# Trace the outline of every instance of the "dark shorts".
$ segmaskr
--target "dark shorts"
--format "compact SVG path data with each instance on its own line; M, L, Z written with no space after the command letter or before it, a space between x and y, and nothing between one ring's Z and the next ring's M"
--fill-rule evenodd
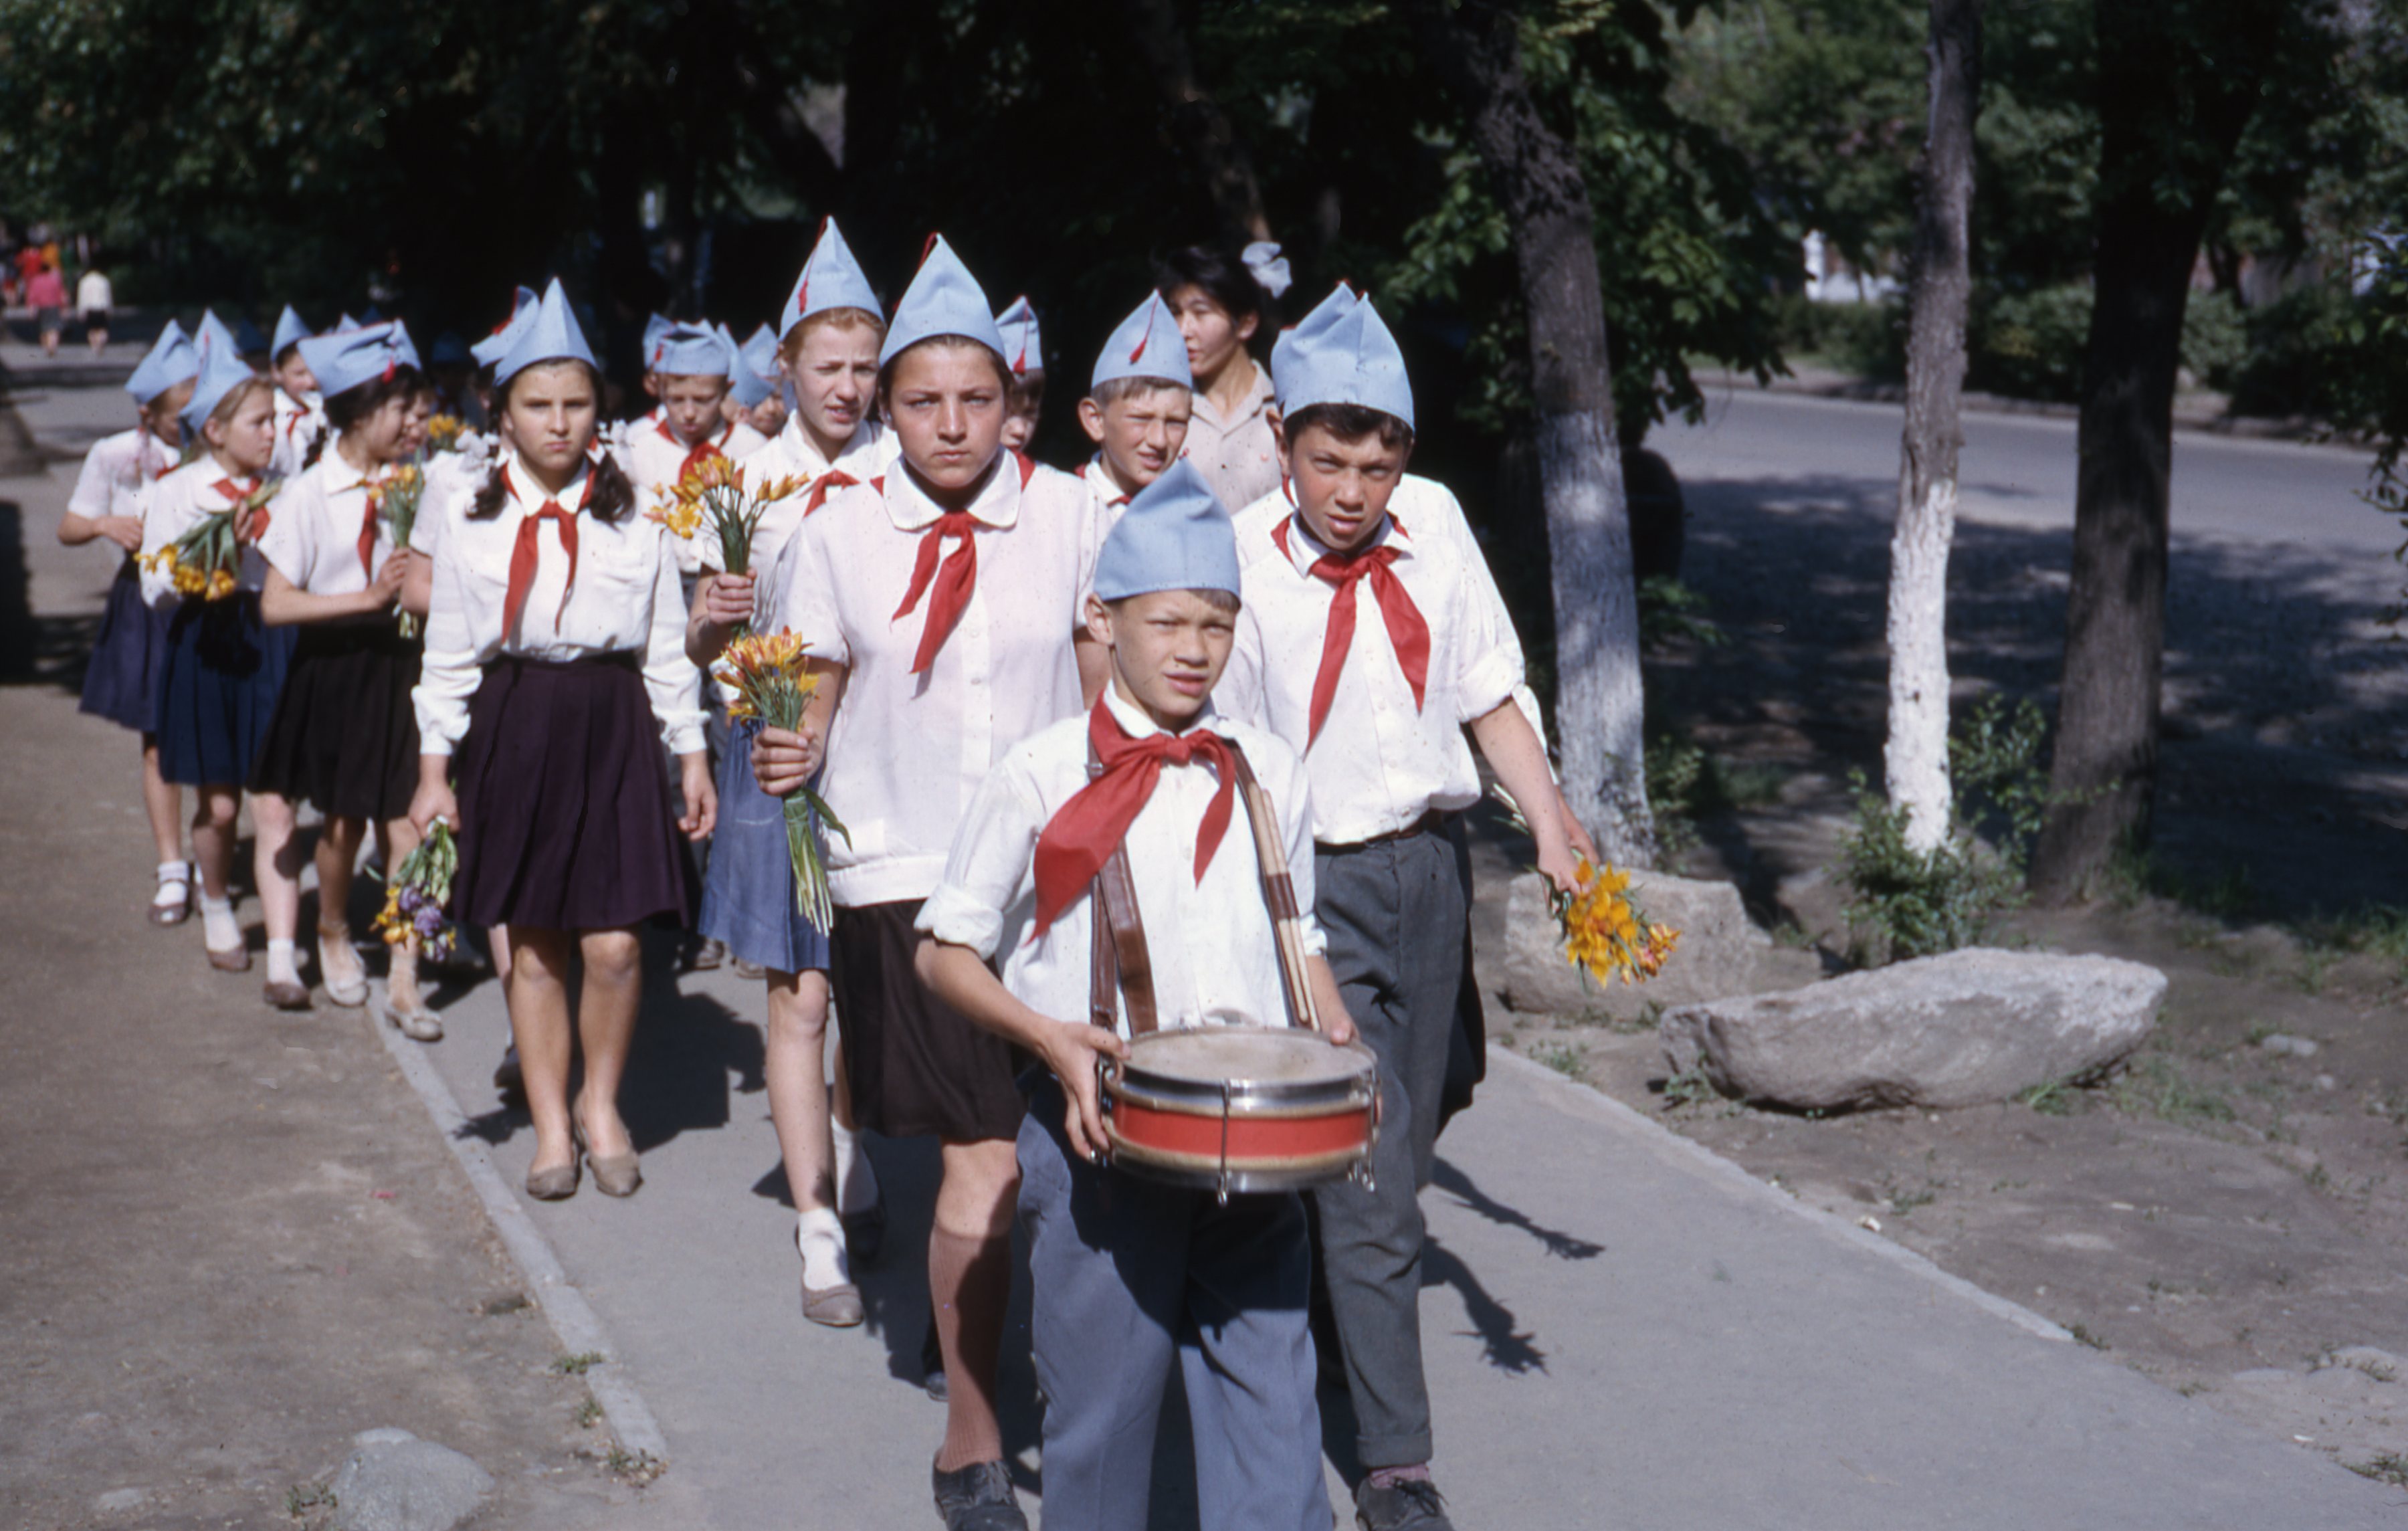
M857 1125L892 1137L934 1135L953 1141L1015 1138L1025 1111L1015 1079L1020 1064L1011 1046L940 1001L919 981L913 961L921 937L914 925L921 900L837 909L830 954L830 979Z

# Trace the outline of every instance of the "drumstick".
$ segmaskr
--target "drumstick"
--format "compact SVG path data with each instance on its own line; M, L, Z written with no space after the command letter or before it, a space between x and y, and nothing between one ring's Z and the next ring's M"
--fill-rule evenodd
M1308 1030L1322 1030L1301 942L1301 921L1280 838L1276 814L1267 793L1248 768L1239 774L1254 838L1258 864L1271 911L1276 950L1297 1023Z

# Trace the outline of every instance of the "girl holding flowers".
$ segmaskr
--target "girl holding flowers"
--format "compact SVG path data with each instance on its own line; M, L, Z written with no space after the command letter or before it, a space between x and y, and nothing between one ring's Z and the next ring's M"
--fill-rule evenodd
M183 430L206 450L154 486L143 522L141 588L146 600L170 617L157 683L155 712L163 779L197 788L192 839L201 881L205 950L213 968L247 971L251 961L228 887L242 784L248 780L281 689L292 648L290 634L264 627L258 601L265 568L255 540L271 515L264 475L275 448L273 390L226 347L207 349L190 398L181 411ZM265 838L279 804L266 804L260 835Z
M639 923L689 911L676 835L698 839L711 832L716 798L705 758L697 672L683 651L684 603L663 528L637 514L633 486L610 458L594 455L602 375L557 280L496 366L496 400L510 447L480 488L428 511L439 517L423 673L414 696L423 753L410 818L422 832L439 818L459 837L453 910L465 923L509 927L509 1013L538 1141L526 1188L538 1199L563 1199L578 1188L580 1155L605 1194L631 1195L642 1179L633 1142L617 1108L640 994ZM686 814L676 817L658 753L662 739L678 757ZM572 956L584 966L573 1035L566 986ZM569 1092L573 1048L581 1042L584 1076L572 1109Z
M825 740L825 800L849 832L828 843L834 917L831 974L844 1057L861 1125L893 1136L938 1135L944 1164L928 1257L930 1288L950 1408L946 1438L933 1467L936 1501L949 1523L1001 1527L1018 1522L995 1411L996 1366L1010 1281L1010 1225L1018 1184L1014 1139L1024 1109L1009 1047L928 992L915 972L918 909L939 882L956 827L991 766L1023 738L1082 708L1081 669L1072 637L1104 531L1082 483L1002 448L1010 378L992 307L958 257L939 238L897 308L881 351L880 397L902 454L882 476L831 496L791 543L778 615L804 641L820 681L800 731L764 729L752 751L762 788L782 797L805 786Z
M319 889L317 944L320 973L330 999L344 1008L366 1004L369 985L347 920L354 865L369 824L384 832L389 865L398 866L418 842L407 814L417 783L420 745L410 696L421 668L421 643L396 605L411 565L402 507L414 468L404 466L410 412L422 387L418 353L399 321L299 342L300 354L320 384L332 444L283 487L258 547L268 566L260 604L267 623L299 630L293 666L250 782L257 804L275 798L283 810L258 814L257 874L269 940L271 1000L299 1008L309 1000L287 967L299 921L301 867L290 805L306 799L325 818L314 850ZM442 1027L418 991L415 942L394 948L385 1002L388 1019L418 1041L439 1039Z

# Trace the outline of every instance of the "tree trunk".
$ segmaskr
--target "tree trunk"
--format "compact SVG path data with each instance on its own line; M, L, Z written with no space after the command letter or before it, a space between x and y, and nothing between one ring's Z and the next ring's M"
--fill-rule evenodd
M1537 453L1551 554L1556 633L1556 715L1564 794L1604 853L1625 864L1652 864L1656 841L1645 794L1642 690L1628 519L1613 417L1607 336L1602 311L1592 209L1574 144L1543 121L1522 70L1516 12L1498 0L1412 0L1410 7L1427 62L1467 109L1473 141L1510 228L1529 332Z
M1243 142L1219 104L1197 82L1190 50L1173 0L1123 0L1123 7L1138 51L1171 117L1175 135L1204 175L1225 238L1240 243L1269 239L1270 234L1259 187Z
M2096 0L2101 139L2095 292L2079 418L2076 516L2063 680L2050 786L2059 798L2037 843L2030 881L2042 902L2077 899L2121 847L2146 843L2157 775L2168 552L2172 408L2188 288L2210 210L2279 40L2286 0L2170 0L2162 6Z
M1945 841L1952 795L1948 764L1949 676L1945 639L1946 576L1957 496L1961 404L1970 288L1968 229L1974 180L1974 124L1979 104L1981 0L1930 0L1928 127L1919 179L1899 508L1892 545L1886 627L1890 652L1886 787L1892 802L1906 811L1908 846L1928 852Z

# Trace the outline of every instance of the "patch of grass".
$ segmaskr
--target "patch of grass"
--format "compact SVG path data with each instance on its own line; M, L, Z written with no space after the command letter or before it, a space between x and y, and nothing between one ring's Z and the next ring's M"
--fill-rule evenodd
M531 1300L522 1294L516 1293L488 1300L480 1306L479 1312L483 1317L500 1317L525 1310L533 1306Z
M1894 1214L1902 1218L1912 1214L1917 1209L1931 1204L1944 1185L1937 1180L1928 1180L1923 1187L1913 1190L1900 1189L1894 1180L1885 1180L1885 1195L1886 1204Z
M285 1498L285 1511L295 1520L307 1518L312 1511L332 1510L337 1507L337 1498L328 1485L315 1483L290 1486Z
M2179 1395L2186 1397L2195 1397L2213 1390L2210 1384L2194 1380L2186 1381L2178 1385L2175 1390Z
M580 1428L590 1428L603 1417L603 1410L597 1400L589 1395L580 1403L572 1414L572 1421Z
M1661 1095L1667 1109L1673 1109L1714 1099L1719 1094L1701 1067L1693 1067L1671 1076L1663 1082Z
M2232 1105L2221 1093L2195 1084L2167 1057L2154 1055L2128 1070L2110 1088L2116 1108L2134 1115L2147 1114L2175 1124L2191 1125L2208 1122L2230 1122L2236 1118Z
M583 1376L595 1366L603 1363L607 1358L602 1352L587 1352L572 1353L563 1353L555 1357L552 1366L553 1374L568 1376Z
M1573 1080L1583 1080L1586 1074L1586 1058L1579 1048L1560 1043L1548 1043L1533 1048L1529 1055L1533 1060Z
M2018 1101L2040 1114L2061 1117L2070 1116L2079 1108L2081 1096L2071 1080L2054 1080L2027 1088L2015 1096Z
M615 1444L604 1457L604 1466L611 1474L635 1482L647 1482L658 1476L663 1469L663 1464L646 1452L630 1452Z
M2343 1463L2351 1470L2361 1476L2397 1487L2408 1487L2408 1456L2392 1453L2382 1453L2363 1464Z
M1698 823L1720 812L1763 807L1778 801L1791 772L1788 767L1771 763L1727 761L1691 742L1664 735L1647 747L1644 759L1649 806L1656 820L1659 866L1668 866L1699 844Z
M2330 1192L2334 1187L2329 1173L2322 1163L2318 1162L2311 1166L2303 1175L2303 1180L2310 1190L2321 1193Z
M2089 1330L2082 1323L2075 1323L2069 1327L2068 1332L2074 1340L2087 1347L2104 1352L2112 1349L2109 1343Z

